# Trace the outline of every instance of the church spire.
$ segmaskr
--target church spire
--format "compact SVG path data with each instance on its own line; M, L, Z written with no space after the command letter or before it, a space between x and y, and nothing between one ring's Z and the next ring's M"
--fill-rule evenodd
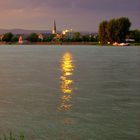
M53 27L52 34L56 34L56 23L54 19L54 22Z

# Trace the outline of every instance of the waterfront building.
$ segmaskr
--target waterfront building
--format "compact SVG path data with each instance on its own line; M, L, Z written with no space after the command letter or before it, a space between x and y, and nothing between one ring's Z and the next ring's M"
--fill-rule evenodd
M20 34L18 42L19 44L23 44L23 38Z
M43 35L41 34L39 34L38 37L42 42L44 39Z
M62 31L62 35L70 39L73 38L74 34L73 30L71 29L66 29Z

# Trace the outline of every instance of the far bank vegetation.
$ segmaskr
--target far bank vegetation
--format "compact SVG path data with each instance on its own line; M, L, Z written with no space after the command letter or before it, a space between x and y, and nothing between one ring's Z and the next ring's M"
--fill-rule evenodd
M108 21L105 20L100 23L99 28L98 35L99 33L99 40L101 44L112 44L116 42L119 43L126 42L126 40L135 42L140 43L140 31L138 30L132 30L130 31L131 24L130 20L126 17L120 17L122 18L112 19Z
M79 32L69 32L65 34L61 33L60 32L55 34L49 33L43 33L37 34L39 33L21 34L12 34L11 32L0 35L0 40L1 44L18 44L20 39L22 45L22 42L26 44L46 44L73 44L73 45L77 44L81 44L98 45L98 44L105 45L111 45L116 42L118 43L127 42L132 43L132 45L137 44L139 45L140 43L140 30L136 29L134 30L130 30L131 28L132 23L130 22L129 18L125 17L119 17L121 18L112 19L108 21L106 20L102 21L99 25L98 33L88 33L84 34Z

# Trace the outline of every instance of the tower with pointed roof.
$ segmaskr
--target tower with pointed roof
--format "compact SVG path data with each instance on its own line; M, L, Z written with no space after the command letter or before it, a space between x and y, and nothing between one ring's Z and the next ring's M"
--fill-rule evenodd
M53 27L52 34L57 34L56 29L56 23L54 19L54 22Z

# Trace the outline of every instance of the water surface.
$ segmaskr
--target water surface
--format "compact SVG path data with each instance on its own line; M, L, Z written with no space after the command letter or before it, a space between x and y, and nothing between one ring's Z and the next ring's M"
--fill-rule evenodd
M140 47L107 47L85 46L0 46L0 136L11 131L15 133L23 132L29 140L107 140L140 140L140 109L140 71Z

